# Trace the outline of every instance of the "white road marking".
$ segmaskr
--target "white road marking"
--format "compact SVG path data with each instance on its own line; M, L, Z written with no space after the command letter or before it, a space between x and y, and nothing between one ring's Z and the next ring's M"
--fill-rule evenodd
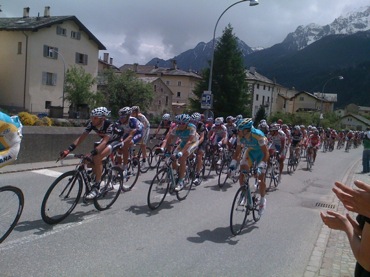
M53 177L59 177L62 173L57 171L46 169L42 169L38 170L33 170L32 172L39 174L48 176Z

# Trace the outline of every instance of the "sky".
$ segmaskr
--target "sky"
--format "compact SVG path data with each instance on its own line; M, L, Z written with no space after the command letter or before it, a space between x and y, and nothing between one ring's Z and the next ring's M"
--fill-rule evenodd
M153 58L170 59L185 51L193 48L200 42L208 42L212 40L217 20L221 17L216 29L216 37L221 36L224 29L230 22L235 35L251 47L269 47L284 40L287 35L301 25L307 25L311 23L322 25L330 24L334 19L351 11L358 10L370 4L368 0L259 0L259 6L249 6L249 1L238 3L234 0L85 0L0 0L1 10L0 17L23 17L23 7L30 7L30 16L43 15L45 6L50 6L50 16L57 16L74 15L90 30L108 50L99 52L99 57L103 59L103 53L109 53L109 57L113 58L113 64L119 67L123 65L132 63L145 64ZM228 7L230 8L221 16Z

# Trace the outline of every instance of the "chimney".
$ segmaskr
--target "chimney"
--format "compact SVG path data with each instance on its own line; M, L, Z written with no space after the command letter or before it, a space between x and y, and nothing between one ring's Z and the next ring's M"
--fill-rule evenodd
M109 53L104 53L103 61L106 63L108 63L109 55Z
M173 69L177 70L177 63L175 59L172 60Z
M50 17L50 6L45 6L44 13L44 17Z
M25 7L23 10L23 18L28 18L29 17L29 13L30 9L29 7Z
M110 65L113 65L113 58L110 58Z
M251 74L255 74L256 72L256 68L254 67L250 67L250 72Z

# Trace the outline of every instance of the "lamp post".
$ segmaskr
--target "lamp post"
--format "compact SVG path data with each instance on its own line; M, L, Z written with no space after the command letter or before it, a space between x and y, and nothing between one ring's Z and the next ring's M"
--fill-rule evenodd
M66 69L66 65L65 60L62 54L53 48L49 50L51 51L49 52L54 52L61 56L63 63L63 82L62 99L62 103L63 115L64 113L64 108L65 96L64 98L65 90L65 81Z
M341 80L345 78L342 76L335 76L331 78L330 78L324 83L321 94L321 98L320 113L318 126L320 127L320 123L322 118L323 118L323 107L324 91L326 86L328 82L332 80L337 79Z
M243 0L236 2L229 6L222 12L217 21L214 28L212 44L212 53L211 60L210 71L208 87L208 93L211 94L212 92L212 82L213 66L214 60L215 42L215 38L217 26L222 16L232 7L240 3L247 2L249 1L250 2L250 6L255 6L259 4L258 0Z

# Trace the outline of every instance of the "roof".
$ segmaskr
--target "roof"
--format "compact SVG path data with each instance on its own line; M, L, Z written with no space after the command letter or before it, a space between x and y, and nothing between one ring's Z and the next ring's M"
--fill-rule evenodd
M265 83L271 84L275 84L277 83L260 74L257 71L253 70L245 70L246 78L248 80L259 81Z
M320 101L329 103L336 102L336 99L325 99L324 97L324 99L313 94L305 91L299 91L299 92L294 95L294 96L290 98L292 100L297 97L301 94L305 94Z
M358 106L360 112L361 111L370 111L370 107L364 106Z
M158 67L151 65L126 64L119 68L122 72L127 70L131 70L138 74L155 75L179 76L186 76L195 78L200 79L202 79L202 77L194 72L190 71L186 71L176 68L168 68Z
M46 17L38 16L36 17L20 17L4 18L0 18L0 31L29 31L36 32L41 29L47 28L57 24L61 24L65 21L70 20L74 22L79 26L80 30L84 31L89 37L92 40L98 45L98 50L106 50L106 48L77 18L76 16L50 16Z

